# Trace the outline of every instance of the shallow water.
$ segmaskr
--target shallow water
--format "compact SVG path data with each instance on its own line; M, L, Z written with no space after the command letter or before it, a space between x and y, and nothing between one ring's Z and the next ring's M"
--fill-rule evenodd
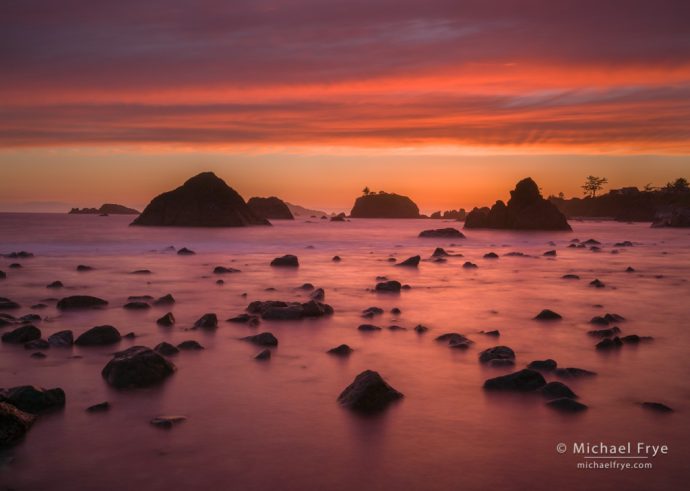
M66 328L78 334L94 325L110 324L139 336L116 347L50 349L46 359L32 359L24 348L0 343L0 387L28 384L64 388L68 397L65 409L42 415L22 443L0 454L0 485L19 490L123 489L349 490L610 489L687 489L690 397L687 318L690 314L690 232L611 222L573 222L573 233L524 233L468 230L466 240L418 239L420 230L457 224L426 220L377 220L276 222L274 226L239 229L170 229L127 227L130 217L1 214L0 219L0 252L27 250L37 254L18 269L7 269L11 259L0 259L8 278L0 281L0 294L22 304L21 316L42 299L85 293L108 299L107 310L59 313L52 302L39 312L44 337ZM590 409L578 415L555 413L538 396L485 393L482 381L513 370L480 366L477 353L498 343L515 349L518 369L535 359L555 358L561 366L575 366L599 372L594 378L565 381ZM178 371L161 386L150 389L118 391L107 386L99 373L115 349L196 338L207 349L174 356ZM262 322L258 328L223 322L215 333L187 330L204 312L216 312L221 320L239 314L251 300L298 300L309 296L297 287L307 281L325 289L334 317L296 322ZM610 470L576 469L583 457L556 453L556 444L581 442L668 444L669 454L650 459L653 469ZM376 370L406 397L377 417L362 418L338 406L336 396L364 369ZM652 335L655 341L606 354L593 350L596 340L587 335L590 317L607 312L623 314L622 334ZM159 328L154 321L169 310L155 307L144 312L121 309L129 295L161 295L174 294L175 328ZM437 245L464 255L439 264L424 260L417 270L395 267L386 260L420 254L427 260ZM268 364L252 360L259 349L237 338L271 330L280 340ZM476 343L467 351L453 350L433 339L451 330L465 334ZM380 274L413 286L397 296L370 292ZM167 432L147 423L160 414L183 414L189 419ZM287 253L299 255L298 271L270 268L271 258ZM362 333L355 328L364 322L401 325L409 330ZM602 252L566 248L574 237L602 241ZM677 410L671 414L655 414L639 407L641 401L662 401ZM563 321L544 324L531 319L545 307L563 314ZM324 351L344 342L356 349L346 361L328 355ZM224 275L225 284L219 287L211 270L218 265L237 267L242 273ZM387 310L384 315L365 322L359 312L374 304ZM109 413L91 414L83 409L106 399L113 405ZM170 245L196 250L194 257L163 251ZM635 245L612 254L614 242L632 240ZM422 336L411 329L420 322L432 329ZM55 292L44 286L59 279L66 287ZM499 328L500 340L477 333ZM466 259L480 265L475 271L460 268ZM596 277L607 286L598 290L587 285ZM76 273L78 263L95 267L92 272ZM564 273L580 274L579 282L560 279ZM502 256L497 261L481 258L491 250ZM503 257L509 251L520 251L532 257ZM559 251L556 259L541 256L550 248ZM129 275L136 269L151 269L152 275ZM387 312L396 305L403 313L396 317ZM335 253L344 259L338 264L330 260Z

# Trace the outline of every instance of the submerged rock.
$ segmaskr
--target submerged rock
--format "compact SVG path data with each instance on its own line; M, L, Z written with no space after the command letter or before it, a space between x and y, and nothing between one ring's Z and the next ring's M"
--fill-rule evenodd
M598 374L595 372L579 368L571 367L566 368L556 368L553 373L562 378L575 378L590 377L595 376Z
M299 262L297 256L289 254L276 258L271 261L270 265L276 267L299 267Z
M466 261L462 266L463 268L468 269L475 269L479 267L476 264L469 261Z
M621 329L615 326L613 328L594 330L588 331L588 335L596 337L610 337L620 333Z
M519 391L524 392L537 390L546 385L546 381L540 373L536 371L528 369L524 369L517 372L489 379L484 382L484 388L488 390L496 390Z
M272 354L270 350L271 349L266 348L257 354L254 358L257 360L268 360L270 359Z
M580 276L575 274L566 274L562 276L562 279L573 280L579 280L580 278Z
M313 300L304 303L294 302L272 301L255 301L249 304L247 311L251 314L256 314L260 315L262 319L271 320L298 320L307 317L318 317L332 315L334 311L330 305Z
M400 292L402 287L400 282L393 280L388 281L383 281L376 284L375 290L378 292Z
M548 383L539 390L545 397L554 398L577 398L577 395L566 385L561 382L555 381Z
M429 329L428 327L421 324L418 324L414 329L418 334L422 334L428 331Z
M488 259L498 259L499 257L496 253L492 252L490 252L483 255L483 258Z
M176 301L172 294L167 294L155 300L153 303L156 306L166 306L175 304Z
M81 264L76 267L76 271L81 272L85 272L92 271L93 269L93 267L86 265L81 265Z
M159 383L169 376L173 374L177 367L158 353L144 346L135 346L115 354L114 358L103 368L102 375L110 385L117 388L144 387Z
M162 416L158 416L150 420L150 424L157 427L167 429L171 429L175 425L180 423L188 419L184 416L174 415L166 415Z
M225 274L236 273L240 272L240 270L235 268L230 267L216 266L213 271L214 274Z
M177 347L180 350L195 351L202 350L206 349L200 344L194 340L187 340L178 344Z
M28 342L24 344L24 348L28 350L44 350L50 348L50 345L47 340L43 339L37 339Z
M162 194L153 199L138 218L134 220L131 225L152 226L210 227L233 227L253 225L270 225L265 218L259 216L248 207L241 196L221 179L211 172L204 172L188 180L181 186L174 190Z
M345 357L343 356L349 356L354 350L346 344L342 344L338 346L333 348L332 348L327 351L328 354Z
M13 405L4 402L0 402L0 448L11 445L19 441L28 431L35 420L35 416L26 412L20 410Z
M60 310L85 309L98 308L105 307L109 302L97 297L85 295L77 295L63 298L57 302L57 308Z
M619 337L615 337L613 338L606 338L602 340L596 344L595 348L600 351L606 350L615 349L622 347L623 343Z
M381 315L385 312L382 308L374 306L366 308L362 312L362 317L367 318L372 318L377 315Z
M185 247L182 248L177 251L178 256L179 255L193 255L197 254L192 250Z
M425 230L419 233L419 237L426 238L465 238L465 235L460 231L456 229L451 227L446 228L434 229Z
M514 351L510 348L506 346L494 346L496 347L489 348L483 351L479 355L479 361L482 363L487 363L493 360L508 360L515 361L515 355Z
M73 333L71 330L64 330L55 333L48 337L48 342L50 346L55 347L68 347L72 346L74 342Z
M544 360L536 360L529 363L527 367L534 370L547 371L554 371L557 367L557 362L552 359L548 359Z
M400 263L396 264L396 266L409 267L418 267L421 258L418 254L405 260Z
M115 344L121 340L121 334L115 327L108 325L102 325L100 326L96 326L81 334L74 343L79 346L91 346Z
M21 326L11 331L3 333L1 342L19 344L23 344L41 338L41 330L31 324Z
M155 351L165 356L171 356L179 353L179 349L173 345L167 342L162 342L154 347L154 351Z
M62 288L65 286L64 285L61 281L57 281L57 280L50 283L45 287L51 289L57 289Z
M595 279L588 284L596 288L604 288L605 286L605 284L601 281L599 279Z
M105 401L104 402L98 403L90 406L86 408L86 411L91 413L98 412L104 412L109 410L111 406L109 402Z
M217 317L215 313L206 313L194 323L194 328L211 329L216 329L218 325L218 321Z
M667 413L669 412L673 412L672 408L662 403L656 402L644 402L640 405L646 409L658 412L663 412Z
M366 370L359 374L349 386L345 388L338 397L338 402L345 407L356 411L367 412L375 412L383 410L391 403L402 398L403 394L398 391L391 386L382 378L378 372Z
M362 324L358 326L358 330L361 331L367 332L380 331L382 328L378 326L370 324Z
M133 301L126 303L123 307L124 309L131 310L145 310L150 308L150 306L147 302L139 301Z
M0 389L0 402L5 402L10 404L23 411L33 414L46 410L65 406L65 392L60 388L46 389L30 385L26 385L5 389Z
M563 397L565 398L560 398L549 401L545 404L550 408L564 412L580 412L588 409L588 406L579 402L578 402L571 398Z
M258 334L241 338L243 340L262 346L278 346L278 340L272 333L268 332L264 332Z
M169 312L163 316L156 321L157 324L166 327L170 327L174 325L175 324L175 320L174 315L170 312Z
M548 309L544 309L538 314L534 317L535 320L548 321L559 320L563 319L561 315L553 311Z

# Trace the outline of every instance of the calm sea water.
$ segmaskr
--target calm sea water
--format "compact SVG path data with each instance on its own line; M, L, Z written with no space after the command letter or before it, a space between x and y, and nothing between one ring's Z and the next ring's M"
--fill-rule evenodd
M690 304L690 232L611 222L573 222L573 233L520 233L468 230L466 240L419 239L420 230L457 224L425 220L377 220L276 222L274 226L237 229L168 229L127 227L130 217L0 214L0 252L31 250L37 257L20 261L23 269L7 269L10 259L0 259L8 278L0 281L0 295L19 301L22 315L43 298L83 293L107 298L110 307L98 311L59 313L52 302L41 313L44 337L64 328L78 333L98 324L110 324L139 336L116 347L51 349L46 359L34 359L21 347L0 344L0 387L28 384L65 388L67 407L41 416L21 444L0 454L0 485L19 490L128 489L340 490L623 489L687 489L690 442L689 328ZM480 366L476 357L481 350L500 343L516 350L518 369L535 359L554 358L561 365L598 371L597 377L566 382L590 409L578 415L560 414L544 406L544 399L529 395L487 394L482 388L483 380L512 370ZM207 350L174 356L178 371L160 387L117 392L106 385L99 374L113 351L137 344L177 343L196 338ZM215 333L186 330L204 313L216 312L221 320L241 313L252 299L299 300L309 295L296 287L307 281L323 288L336 313L332 318L294 322L262 322L258 329L223 322ZM668 445L670 454L652 459L653 470L577 470L581 457L555 452L559 442L651 443ZM343 409L335 402L339 393L363 369L374 369L407 397L377 417L363 418ZM623 334L654 335L654 342L606 354L595 351L589 318L607 311L624 315ZM121 309L128 296L173 294L178 301L171 309L178 321L173 329L159 328L155 322L167 309L134 312ZM258 348L237 339L258 331L272 331L281 341L268 364L253 360ZM420 254L427 260L437 245L463 255L441 263L423 261L417 271L395 267L386 260ZM372 321L384 327L395 322L409 330L359 333L360 311L371 306L381 306L387 313ZM438 334L460 331L476 342L468 351L453 350L433 340ZM413 286L399 295L380 295L370 291L380 274ZM189 419L168 432L151 426L148 420L160 414L182 414ZM276 270L267 264L273 257L287 253L298 254L301 266L297 271ZM602 252L566 248L574 237L602 241ZM545 325L531 319L544 307L562 313L564 321ZM662 401L677 410L670 415L653 413L639 407L641 401ZM212 271L217 264L242 269L219 286ZM346 361L324 353L342 342L356 349ZM108 413L90 414L85 407L106 400L113 405ZM168 246L193 248L198 254L184 257L163 250ZM635 245L612 255L614 242L632 240ZM411 330L419 322L432 328L423 336ZM500 341L477 333L499 328ZM44 287L60 279L66 287L57 292ZM587 286L595 277L607 284L603 290ZM78 263L95 267L91 273L76 273ZM480 265L475 271L460 267L466 259ZM580 274L580 282L560 279L565 273ZM145 277L127 273L146 268L154 273ZM541 253L556 248L557 258L544 258ZM497 260L482 259L491 250L502 256ZM513 250L532 257L504 257ZM403 310L397 317L387 312L394 306ZM338 264L330 260L335 253L344 259Z

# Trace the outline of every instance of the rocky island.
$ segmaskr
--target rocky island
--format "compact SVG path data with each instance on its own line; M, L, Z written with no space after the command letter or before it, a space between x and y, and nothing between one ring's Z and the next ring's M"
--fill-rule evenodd
M87 214L108 215L112 214L125 215L137 215L141 213L138 210L118 204L105 203L99 208L72 208L67 214Z
M288 206L279 198L273 196L268 198L258 197L253 197L248 200L247 205L256 215L269 219L278 219L293 220L294 217Z
M365 190L364 194L356 199L355 203L350 213L351 218L420 218L419 208L409 197L381 191L377 193L369 192Z

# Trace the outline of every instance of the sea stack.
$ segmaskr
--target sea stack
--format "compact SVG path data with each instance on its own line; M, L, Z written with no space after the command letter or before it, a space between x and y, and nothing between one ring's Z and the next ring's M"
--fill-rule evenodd
M419 209L417 205L408 197L392 193L378 192L380 193L369 193L357 198L350 214L351 218L420 218Z
M272 196L267 198L259 197L251 197L247 203L248 207L258 216L268 219L278 219L293 220L294 217L289 208L281 199Z
M554 204L543 198L535 181L528 177L518 182L514 190L510 192L511 198L506 205L503 201L498 201L490 208L475 209L466 216L465 228L511 229L516 230L557 230L570 231L571 229L564 214L560 212Z
M240 195L212 172L205 172L193 177L176 189L159 195L152 200L139 217L134 220L130 225L151 226L208 227L236 227L254 225L270 225L269 221L259 216L249 208Z

